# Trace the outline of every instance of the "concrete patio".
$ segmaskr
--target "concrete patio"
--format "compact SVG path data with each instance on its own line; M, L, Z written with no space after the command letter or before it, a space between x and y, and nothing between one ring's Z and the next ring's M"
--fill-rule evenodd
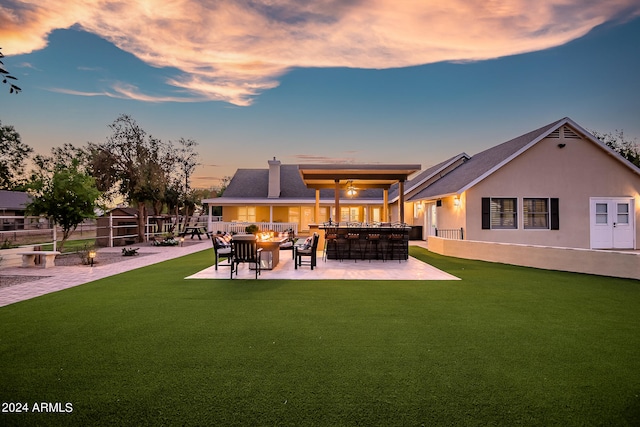
M0 270L1 276L20 276L26 278L24 282L0 288L0 307L83 284L103 278L182 256L205 250L211 251L212 264L214 257L210 239L191 243L182 247L168 247L140 246L139 253L144 256L128 257L119 262L103 265L97 264L92 267L86 265L60 266L46 269L36 268L10 267ZM408 261L375 261L370 262L338 261L322 261L320 253L318 259L318 266L312 272L307 265L295 270L290 251L282 251L279 265L273 270L263 270L259 280L289 279L294 280L459 280L459 279L411 257ZM190 279L230 279L229 267L219 267L218 271L212 266L186 278ZM254 272L248 269L248 265L241 265L238 279L254 279ZM113 252L119 253L122 248L104 248L99 251L98 261L101 253ZM412 242L412 244L425 245L425 242ZM26 279L31 276L33 280Z
M308 265L295 269L291 251L281 251L279 264L272 270L262 270L258 280L389 280L393 281L408 280L459 280L458 278L416 259L411 257L406 261L384 261L380 260L362 261L344 260L346 261L331 260L323 261L321 251L317 255L317 265L312 271ZM224 260L217 270L212 266L186 278L188 279L230 279L230 268ZM249 269L249 264L239 264L239 274L232 279L255 279L255 272Z

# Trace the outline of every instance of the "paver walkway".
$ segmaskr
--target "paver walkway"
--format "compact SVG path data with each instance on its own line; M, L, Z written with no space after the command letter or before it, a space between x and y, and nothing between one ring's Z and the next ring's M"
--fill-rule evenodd
M196 243L189 243L182 247L141 246L138 253L146 255L129 257L125 260L114 263L102 265L98 263L92 267L86 265L64 266L58 266L46 269L36 268L11 267L0 270L3 275L29 276L48 276L34 281L25 282L0 289L0 307L46 294L76 286L96 280L142 267L208 249L212 249L211 241L208 240ZM99 263L100 252L115 252L120 253L122 248L104 248L99 250L97 259Z

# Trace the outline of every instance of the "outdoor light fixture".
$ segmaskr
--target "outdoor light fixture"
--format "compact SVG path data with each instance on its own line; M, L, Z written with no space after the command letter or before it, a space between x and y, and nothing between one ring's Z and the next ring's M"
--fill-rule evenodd
M95 250L90 250L88 253L88 257L91 268L94 264L94 260L96 256L96 252Z
M357 189L353 186L353 182L352 181L348 181L347 184L347 194L349 197L353 197L354 196L357 194Z
M457 195L455 198L454 196L454 205L455 207L459 207L460 205L460 200Z
M182 247L184 243L184 236L180 237L180 246Z

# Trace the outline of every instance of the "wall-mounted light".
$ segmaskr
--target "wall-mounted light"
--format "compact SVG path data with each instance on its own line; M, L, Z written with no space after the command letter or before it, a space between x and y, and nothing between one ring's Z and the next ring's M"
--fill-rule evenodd
M453 203L455 207L459 207L460 205L460 200L458 196L455 196L454 199Z

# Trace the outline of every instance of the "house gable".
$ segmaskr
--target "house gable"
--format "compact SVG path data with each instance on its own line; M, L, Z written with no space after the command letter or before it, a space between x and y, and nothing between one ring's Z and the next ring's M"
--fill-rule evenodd
M589 202L592 197L623 197L639 200L640 177L634 165L630 168L615 155L572 125L564 124L547 135L464 192L465 208L465 227L468 239L473 240L565 247L590 248L590 225ZM482 218L486 214L482 207L486 199L513 200L516 212L515 227L507 230L497 230L482 225ZM540 229L527 228L525 222L525 202L532 199L545 200L549 215L547 226Z
M415 194L410 200L432 199L461 194L465 191L473 187L527 151L545 138L568 140L580 140L594 145L633 172L640 175L640 170L613 150L608 147L572 120L567 117L488 149L475 155L450 173Z

